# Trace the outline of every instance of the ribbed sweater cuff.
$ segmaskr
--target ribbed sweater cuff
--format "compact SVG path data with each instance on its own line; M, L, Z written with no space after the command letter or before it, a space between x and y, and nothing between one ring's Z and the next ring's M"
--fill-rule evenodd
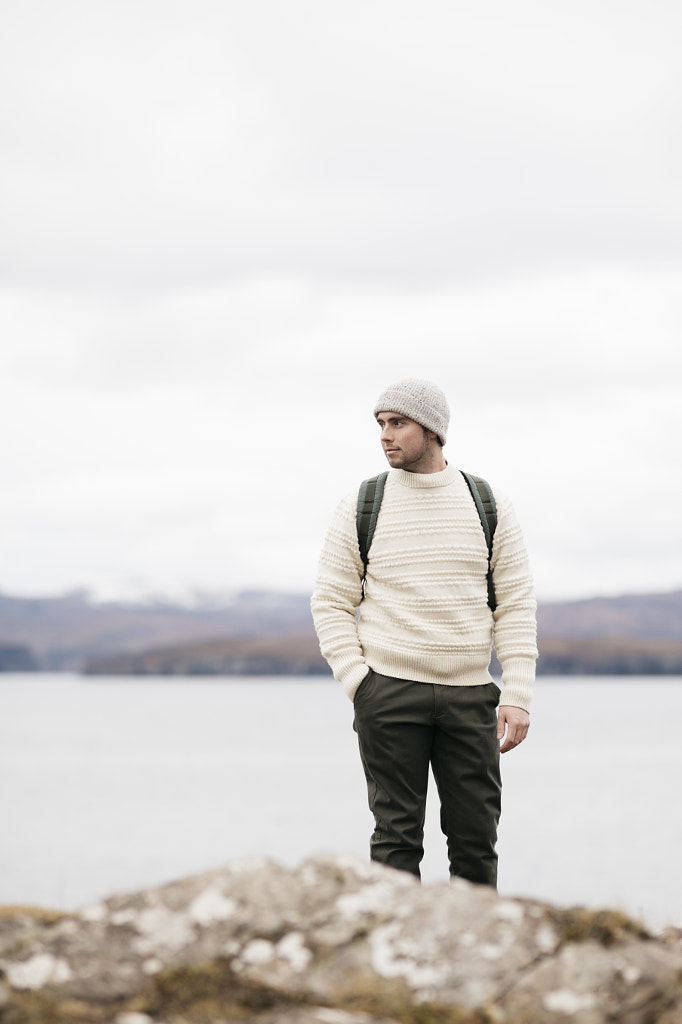
M521 657L504 659L502 679L503 687L499 705L515 706L530 711L532 696L532 689L535 678L535 659Z

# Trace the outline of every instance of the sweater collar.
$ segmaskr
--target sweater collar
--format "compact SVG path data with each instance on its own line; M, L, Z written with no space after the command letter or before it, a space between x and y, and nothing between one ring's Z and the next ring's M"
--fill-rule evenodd
M434 488L446 486L452 483L458 477L458 470L449 463L445 469L439 472L425 474L408 472L404 470L396 469L390 471L390 476L397 484L411 488L416 489Z

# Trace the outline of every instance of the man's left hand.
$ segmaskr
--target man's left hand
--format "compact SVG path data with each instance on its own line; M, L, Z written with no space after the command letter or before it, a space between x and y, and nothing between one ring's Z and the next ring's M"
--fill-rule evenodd
M501 741L504 737L504 742L500 749L500 753L504 753L518 746L526 737L529 729L530 717L526 710L513 706L501 705L498 710L498 721L497 738Z

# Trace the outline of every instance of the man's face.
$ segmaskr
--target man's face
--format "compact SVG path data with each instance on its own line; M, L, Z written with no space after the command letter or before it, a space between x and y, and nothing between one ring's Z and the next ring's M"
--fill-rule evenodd
M390 411L378 412L376 419L381 429L381 444L391 468L403 469L409 471L418 471L423 463L428 459L433 442L436 436L411 419Z

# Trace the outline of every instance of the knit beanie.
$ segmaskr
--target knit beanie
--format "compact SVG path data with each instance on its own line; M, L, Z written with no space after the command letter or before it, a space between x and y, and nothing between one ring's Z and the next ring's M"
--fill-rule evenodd
M437 434L443 445L446 443L450 412L446 397L442 390L434 384L423 379L406 378L388 387L380 396L374 408L375 418L380 411L393 412L405 416Z

